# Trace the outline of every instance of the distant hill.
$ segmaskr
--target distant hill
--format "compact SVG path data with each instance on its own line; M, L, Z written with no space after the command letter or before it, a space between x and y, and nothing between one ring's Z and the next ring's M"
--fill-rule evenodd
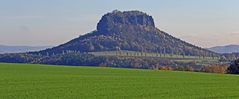
M63 53L68 51L81 52L88 52L107 51L126 50L130 51L149 52L165 53L172 54L190 55L199 56L208 56L217 55L217 54L206 49L204 49L186 42L174 37L163 31L162 31L155 27L154 21L152 17L143 12L137 11L123 11L125 12L117 11L113 11L113 12L105 14L101 19L97 25L97 30L74 39L66 43L56 47L38 52L34 52L43 55L56 54Z
M50 46L14 46L0 45L0 54L7 53L21 53L25 52L36 51L45 50L46 48L50 48Z
M238 53L239 51L239 45L227 45L225 46L218 46L210 48L207 49L213 51L215 52L218 53Z

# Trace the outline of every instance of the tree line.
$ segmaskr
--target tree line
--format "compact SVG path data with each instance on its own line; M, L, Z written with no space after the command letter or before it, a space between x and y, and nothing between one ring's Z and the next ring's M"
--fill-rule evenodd
M0 57L0 62L21 63L45 64L62 65L86 66L101 66L110 67L131 68L152 69L165 70L186 71L206 72L215 73L227 73L238 74L239 72L239 60L231 61L230 65L226 64L223 64L199 65L193 61L189 62L172 61L172 60L165 58L144 57L128 57L108 56L96 56L91 54L83 53L72 52L68 52L68 53L52 55L40 55L23 53L13 54L1 54Z

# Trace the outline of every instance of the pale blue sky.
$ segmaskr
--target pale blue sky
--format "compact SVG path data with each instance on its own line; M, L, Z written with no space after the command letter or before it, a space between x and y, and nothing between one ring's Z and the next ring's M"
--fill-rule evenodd
M81 35L92 31L96 29L96 25L103 14L110 12L116 9L123 11L128 10L138 10L143 11L153 16L157 27L162 30L167 32L172 35L181 39L202 47L209 47L218 45L239 44L239 0L0 0L0 44L11 45L29 45L33 46L46 45L58 45L66 42Z

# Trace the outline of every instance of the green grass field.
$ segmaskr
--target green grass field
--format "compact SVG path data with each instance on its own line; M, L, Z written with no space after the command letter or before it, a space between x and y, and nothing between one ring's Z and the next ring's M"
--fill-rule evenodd
M0 63L0 99L169 99L231 99L239 99L239 76L235 75L217 74L202 73L182 72L163 71L153 70L125 69L114 68L96 67L82 67L60 66L21 64L10 64Z

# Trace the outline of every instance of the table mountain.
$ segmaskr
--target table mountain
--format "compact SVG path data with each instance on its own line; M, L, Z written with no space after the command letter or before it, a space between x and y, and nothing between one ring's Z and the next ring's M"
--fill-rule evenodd
M207 50L193 45L174 37L163 31L155 27L154 21L152 17L143 12L137 11L123 11L125 12L117 11L113 11L102 16L101 20L97 23L97 30L74 39L66 43L56 47L38 52L35 53L46 54L53 54L63 53L66 51L89 52L104 51L127 50L131 51L150 52L168 53L173 54L196 55L194 56L203 55L205 56L218 55L215 53Z

